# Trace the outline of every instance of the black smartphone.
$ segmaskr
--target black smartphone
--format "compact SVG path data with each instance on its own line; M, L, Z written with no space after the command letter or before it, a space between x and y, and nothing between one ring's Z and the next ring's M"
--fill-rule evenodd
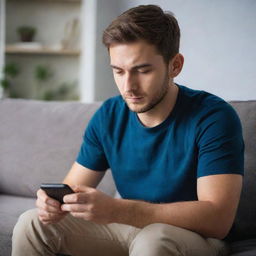
M44 190L48 196L54 199L59 201L62 205L64 203L63 201L63 197L68 194L74 193L74 192L67 184L57 183L42 183L40 187L40 188Z

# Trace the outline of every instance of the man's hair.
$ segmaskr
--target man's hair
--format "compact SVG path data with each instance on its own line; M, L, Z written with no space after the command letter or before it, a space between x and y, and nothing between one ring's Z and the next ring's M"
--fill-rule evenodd
M129 9L119 16L104 30L102 39L103 43L108 49L114 44L131 43L140 40L144 40L149 43L155 46L158 51L163 57L165 62L167 63L179 52L180 34L180 29L177 20L171 12L164 12L159 6L153 5L140 5L140 6Z

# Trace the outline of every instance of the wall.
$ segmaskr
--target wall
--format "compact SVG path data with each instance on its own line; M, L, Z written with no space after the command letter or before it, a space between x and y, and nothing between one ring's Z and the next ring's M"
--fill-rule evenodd
M162 0L143 0L123 1L109 0L105 3L101 0L102 8L97 8L97 25L96 77L96 93L95 98L101 100L116 94L116 89L111 85L113 82L109 75L110 70L104 66L108 64L105 53L99 45L102 30L101 28L107 26L111 19L129 8L142 4L158 4L165 10L169 10L173 12L178 19L181 29L181 52L185 57L185 63L183 71L175 81L193 88L206 90L222 97L227 100L243 100L256 99L256 35L255 31L256 23L256 1L252 0L217 0L213 1L209 0L199 0L195 1L187 0L174 0L170 1Z
M81 10L81 51L79 81L80 79L80 97L82 102L93 102L95 99L95 87L96 87L95 83L96 69L95 65L96 53L96 28L97 6L97 0L83 0Z
M96 50L95 55L96 53L96 68L95 73L96 71L95 90L95 100L103 100L112 96L118 94L118 90L113 79L112 70L109 64L109 57L108 52L102 42L102 34L104 30L111 22L120 12L120 0L112 0L110 5L110 1L102 0L98 0L97 11L97 25Z
M5 22L5 0L0 0L0 81L3 77L3 73L4 59L4 50L5 34L5 30L4 26ZM1 85L0 88L0 98L2 97L3 91Z

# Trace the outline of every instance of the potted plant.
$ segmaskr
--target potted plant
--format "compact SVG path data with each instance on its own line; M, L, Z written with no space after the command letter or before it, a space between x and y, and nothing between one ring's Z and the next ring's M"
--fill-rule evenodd
M52 87L52 78L54 77L54 73L50 66L46 65L37 65L35 68L34 74L38 85L37 88L37 94L36 98L38 99L42 99L43 98L42 94L43 95L48 86Z
M13 97L16 95L12 94L11 93L11 84L12 86L11 80L15 78L20 72L18 65L15 63L10 63L5 65L3 70L4 76L4 78L0 80L0 85L3 89L4 95L4 97Z
M37 29L31 26L21 26L17 28L17 32L19 36L21 41L24 42L32 42L36 33Z

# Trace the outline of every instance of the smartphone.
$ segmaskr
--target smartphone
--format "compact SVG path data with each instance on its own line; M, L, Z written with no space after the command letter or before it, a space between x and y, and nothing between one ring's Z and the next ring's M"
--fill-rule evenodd
M57 183L42 183L40 187L40 188L44 190L48 196L54 199L59 201L62 205L64 203L63 201L63 197L68 194L74 193L74 192L67 184Z

